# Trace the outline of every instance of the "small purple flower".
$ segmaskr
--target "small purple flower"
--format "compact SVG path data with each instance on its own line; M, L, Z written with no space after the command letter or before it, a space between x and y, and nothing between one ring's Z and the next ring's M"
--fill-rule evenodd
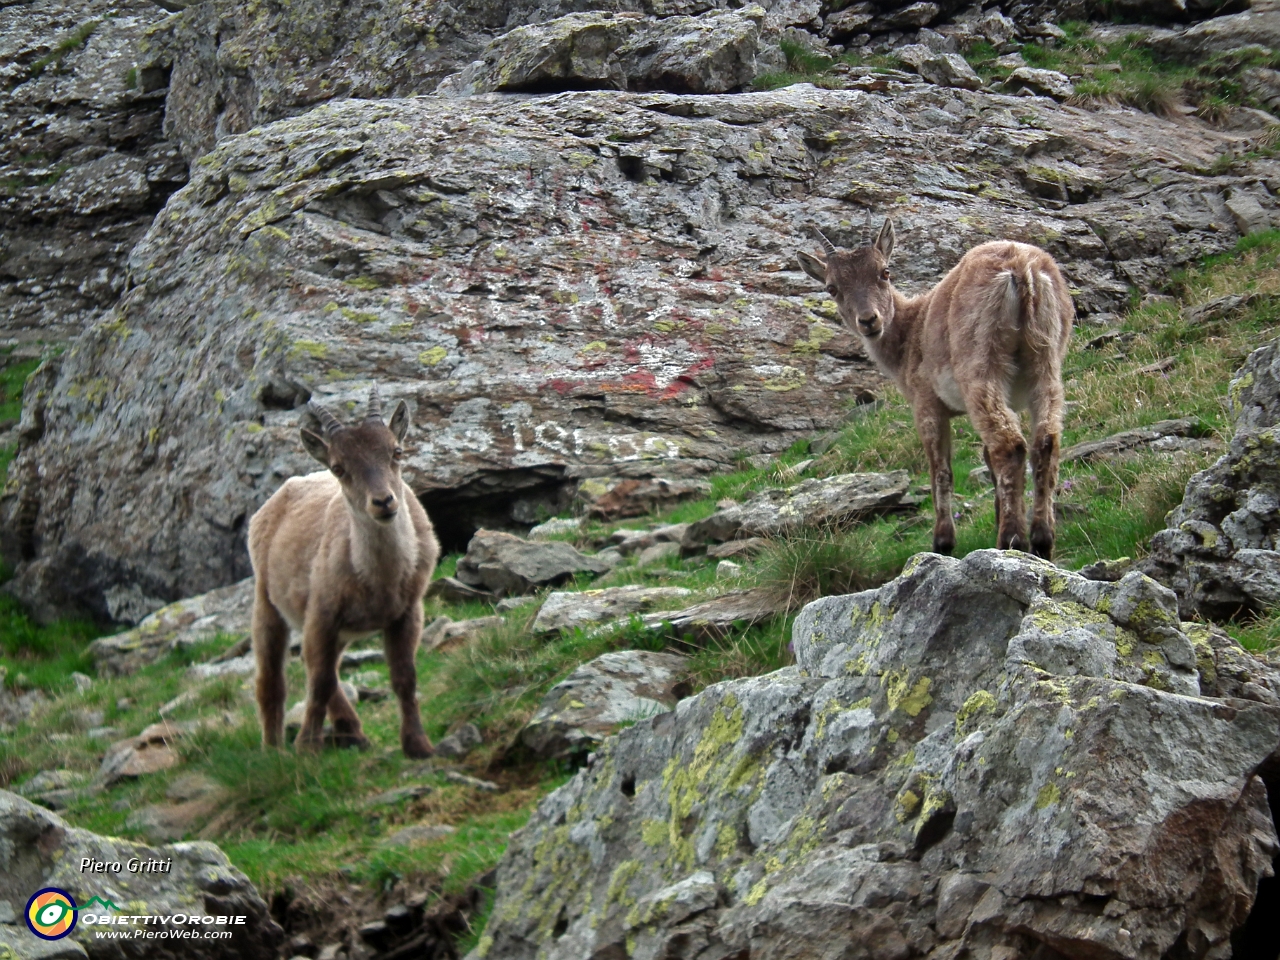
M953 514L953 519L957 520L961 518L963 512L957 511Z

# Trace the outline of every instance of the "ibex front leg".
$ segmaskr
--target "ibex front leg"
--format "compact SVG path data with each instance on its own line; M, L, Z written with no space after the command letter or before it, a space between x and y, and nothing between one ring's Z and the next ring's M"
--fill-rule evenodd
M399 702L401 713L401 740L403 753L410 758L424 758L434 755L434 750L423 729L416 694L416 668L414 659L421 635L423 623L423 610L420 603L414 603L409 612L384 630L384 645L392 688Z
M913 413L918 433L921 439L928 462L935 517L933 536L933 552L950 556L955 545L955 530L952 512L953 488L953 477L951 461L951 441L950 412L934 397L914 404Z

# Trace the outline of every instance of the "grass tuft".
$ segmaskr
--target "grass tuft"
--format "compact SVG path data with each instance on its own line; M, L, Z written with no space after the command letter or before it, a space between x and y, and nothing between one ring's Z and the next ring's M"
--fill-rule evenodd
M47 68L59 66L65 57L85 44L100 24L101 20L91 20L82 24L71 33L59 41L50 52L37 60L30 66L29 79L38 78Z

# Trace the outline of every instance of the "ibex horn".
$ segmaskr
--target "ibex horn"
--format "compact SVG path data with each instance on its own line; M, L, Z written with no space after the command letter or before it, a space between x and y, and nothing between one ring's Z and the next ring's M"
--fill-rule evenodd
M866 214L866 218L862 229L861 240L862 245L867 246L871 245L872 210L868 208Z
M323 434L327 438L342 425L332 413L324 407L313 401L308 403L308 407L320 422Z
M837 252L837 247L823 234L821 230L814 226L813 228L814 232L821 243L826 253L833 254Z
M376 382L371 387L367 408L366 419L370 420L375 419L381 420L381 402Z

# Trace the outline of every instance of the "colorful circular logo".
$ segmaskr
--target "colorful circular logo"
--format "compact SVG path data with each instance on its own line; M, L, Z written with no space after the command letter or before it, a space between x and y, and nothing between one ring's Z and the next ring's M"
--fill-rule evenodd
M57 940L68 936L73 930L77 921L77 905L69 893L57 888L45 888L36 892L28 902L26 910L26 921L29 928L36 936L46 940Z

